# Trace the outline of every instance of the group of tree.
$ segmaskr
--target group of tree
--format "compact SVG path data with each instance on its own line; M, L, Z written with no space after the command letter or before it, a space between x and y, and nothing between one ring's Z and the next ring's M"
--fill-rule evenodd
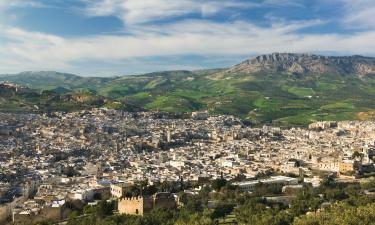
M278 185L265 186L261 184L256 187L253 193L243 192L222 178L212 181L211 185L204 186L198 193L192 194L181 191L179 195L180 207L174 210L154 211L143 216L121 215L116 214L114 202L101 201L95 206L86 206L82 213L73 213L67 225L166 225L211 225L222 224L223 219L229 216L238 224L263 225L315 225L374 224L375 218L375 195L366 195L363 191L375 188L375 182L362 184L356 183L351 184L337 183L330 177L326 177L319 188L314 188L310 185L306 185L295 193L293 198L286 204L265 197L283 196ZM147 186L145 182L138 184L137 190L146 191ZM169 186L161 183L154 188L159 189L160 185ZM177 183L169 185L177 187Z

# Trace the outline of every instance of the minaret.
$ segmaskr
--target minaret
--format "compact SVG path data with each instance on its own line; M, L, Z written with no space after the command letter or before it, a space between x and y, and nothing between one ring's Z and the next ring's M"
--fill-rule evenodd
M167 127L167 135L166 133L167 138L167 142L170 143L171 141L171 131L169 127Z

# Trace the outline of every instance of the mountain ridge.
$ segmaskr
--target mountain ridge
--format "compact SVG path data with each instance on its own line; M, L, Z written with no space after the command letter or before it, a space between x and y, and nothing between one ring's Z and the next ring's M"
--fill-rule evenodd
M177 70L153 72L136 75L123 75L103 77L99 76L81 76L76 74L53 71L25 71L14 74L0 74L0 80L10 79L10 81L14 82L13 78L18 77L31 77L36 76L43 77L47 77L55 76L73 80L78 79L95 79L112 80L124 77L135 76L140 76L161 75L174 72L189 73L203 73L207 71L214 71L221 72L221 70L228 72L232 72L253 73L262 71L265 72L277 72L306 73L323 73L332 72L344 74L352 74L363 75L375 73L375 57L357 55L345 56L329 56L306 53L277 53L265 54L256 56L243 61L240 63L228 68L218 69L205 69L193 71L185 70Z
M251 73L263 71L266 72L287 72L301 74L312 73L319 74L326 73L349 74L363 75L370 74L375 74L375 58L356 55L350 56L325 56L306 53L273 53L271 54L261 55L244 61L229 69L230 72L236 72Z

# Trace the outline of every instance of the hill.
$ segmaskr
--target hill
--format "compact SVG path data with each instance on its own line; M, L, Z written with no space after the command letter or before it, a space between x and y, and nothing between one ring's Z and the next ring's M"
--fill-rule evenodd
M0 112L30 112L39 113L37 112L70 111L88 109L96 107L104 107L121 109L134 110L134 107L112 100L85 92L73 92L66 94L62 94L52 91L39 91L8 82L0 82Z
M50 90L60 93L67 93L80 91L126 103L140 108L173 112L187 112L199 110L207 110L212 113L229 114L237 115L254 123L273 123L281 125L305 125L313 121L326 120L339 120L372 119L375 114L375 58L359 56L331 57L306 54L274 53L253 58L227 69L196 71L172 71L152 73L143 75L102 78L82 77L51 72L19 74L0 77L0 80L8 80L37 89Z
M29 87L35 89L49 90L58 89L62 90L65 89L65 93L74 89L81 89L79 88L87 89L91 88L93 89L114 78L88 77L82 77L77 75L65 73L61 73L52 71L41 71L35 72L30 71L17 74L10 74L0 75L0 81L8 81L16 84L28 86Z

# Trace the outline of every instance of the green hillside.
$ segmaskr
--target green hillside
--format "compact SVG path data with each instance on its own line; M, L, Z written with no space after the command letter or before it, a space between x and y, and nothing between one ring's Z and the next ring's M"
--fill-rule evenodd
M34 89L51 90L57 89L61 91L68 92L74 89L94 89L103 84L115 78L86 77L82 77L72 74L62 73L51 71L42 71L38 72L23 72L18 74L14 74L0 75L0 81L9 81L13 83L22 85L27 86Z
M131 111L136 109L136 107L120 102L95 95L91 93L82 91L78 92L73 92L62 94L51 91L44 91L42 92L26 88L19 88L17 92L14 87L8 87L0 83L0 112L11 112L15 113L22 112L35 113L46 112L63 111L67 112L72 111L88 109L100 107L104 107L116 109L123 109Z
M200 110L207 110L213 114L233 114L257 124L266 123L272 123L280 125L305 125L313 121L332 120L372 119L375 114L375 76L370 74L362 75L348 73L326 72L319 73L309 72L301 74L288 71L282 71L274 70L249 72L241 65L241 70L233 70L175 71L152 73L143 75L106 78L89 78L52 72L32 73L0 77L0 81L7 80L36 89L51 90L58 93L86 92L139 108L172 112L188 112Z
M262 73L254 74L228 74L217 80L214 75L209 73L202 75L198 75L194 73L177 73L155 74L126 77L114 80L97 90L101 95L116 99L122 100L147 109L175 112L180 112L202 110L208 110L212 113L237 115L257 123L272 122L279 124L288 124L303 125L316 120L338 120L357 119L357 112L367 112L375 109L375 85L375 81L371 76L361 79L355 76L344 76L332 74L312 75L298 77L288 74L266 74Z

